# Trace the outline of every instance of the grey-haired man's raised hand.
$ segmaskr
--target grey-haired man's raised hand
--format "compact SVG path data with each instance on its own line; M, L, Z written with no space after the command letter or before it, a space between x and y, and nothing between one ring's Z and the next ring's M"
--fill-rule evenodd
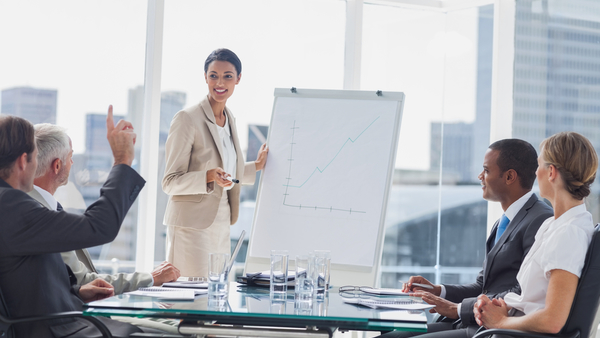
M113 108L111 104L108 109L108 113L106 121L107 129L107 136L114 158L114 165L123 164L131 165L134 158L134 145L136 140L136 136L132 124L124 120L119 121L116 126L114 125L113 114Z

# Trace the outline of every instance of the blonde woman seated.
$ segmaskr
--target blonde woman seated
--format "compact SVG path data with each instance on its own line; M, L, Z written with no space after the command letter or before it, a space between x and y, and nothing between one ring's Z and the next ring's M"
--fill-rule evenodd
M586 209L583 199L590 194L590 187L595 178L598 165L598 157L590 141L581 135L573 132L562 132L554 135L542 142L536 175L540 190L540 195L550 201L554 210L554 216L546 220L539 229L532 247L520 268L517 278L522 290L521 295L509 293L502 299L490 299L484 295L480 295L474 307L474 312L477 323L487 328L502 328L544 333L558 333L566 323L575 294L594 226L591 214Z

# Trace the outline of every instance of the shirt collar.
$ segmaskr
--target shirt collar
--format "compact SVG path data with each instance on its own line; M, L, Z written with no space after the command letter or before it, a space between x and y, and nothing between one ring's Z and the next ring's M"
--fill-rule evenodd
M231 137L231 134L229 126L229 121L228 117L226 113L224 113L225 117L225 123L223 127L221 127L217 124L214 125L216 125L220 135L222 136L220 137L224 137L224 135L222 135L223 131L226 135L226 136Z
M57 209L57 202L55 198L47 191L35 185L34 184L34 189L41 195L51 208L52 210L56 211Z
M534 192L530 191L524 195L516 201L511 204L504 213L505 216L511 221L512 221L525 204L531 197L533 193Z
M564 213L558 218L554 221L559 221L561 224L566 222L571 218L577 215L586 211L587 211L587 209L584 202L582 204L575 206L568 210Z
M223 127L226 133L230 138L231 136L231 134L229 125L229 121L228 117L226 113L224 113L225 117L225 122L224 127Z

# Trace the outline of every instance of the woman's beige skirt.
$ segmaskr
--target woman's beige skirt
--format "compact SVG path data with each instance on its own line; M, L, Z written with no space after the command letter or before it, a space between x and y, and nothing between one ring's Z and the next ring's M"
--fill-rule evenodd
M197 229L188 227L174 226L167 226L167 261L171 263L180 270L181 276L190 277L207 277L208 273L208 259L209 253L224 253L231 254L230 229L230 218L231 220L230 208L226 192L224 192L219 204L219 208L215 219L211 225L205 229Z

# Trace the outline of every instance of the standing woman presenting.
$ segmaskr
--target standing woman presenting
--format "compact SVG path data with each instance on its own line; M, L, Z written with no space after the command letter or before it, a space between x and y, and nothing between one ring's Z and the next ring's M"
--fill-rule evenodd
M179 267L182 276L207 276L208 254L215 252L230 254L230 226L238 220L240 197L240 184L254 184L257 171L263 169L266 163L268 148L263 143L255 162L244 163L234 118L226 103L241 78L241 63L236 54L227 49L217 49L208 56L204 64L205 78L208 88L208 95L199 103L178 112L172 120L165 148L166 158L165 174L162 183L163 191L170 196L166 209L164 223L167 227L167 261ZM228 178L239 179L239 184L234 184Z

